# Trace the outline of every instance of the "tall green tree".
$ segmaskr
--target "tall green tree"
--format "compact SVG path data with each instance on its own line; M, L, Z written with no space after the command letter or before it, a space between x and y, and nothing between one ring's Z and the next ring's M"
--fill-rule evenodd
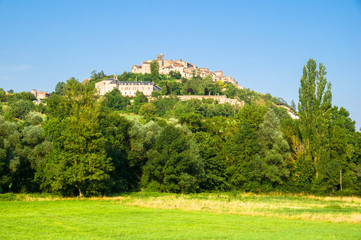
M154 60L150 63L151 73L151 75L153 82L157 82L159 78L159 65L158 61Z
M315 60L311 59L307 63L307 64L303 69L303 75L300 80L299 99L298 107L300 119L300 129L303 142L305 146L308 158L311 159L314 165L315 177L318 178L321 170L321 166L326 166L329 158L329 153L328 149L329 145L329 138L327 131L330 121L330 112L332 105L331 83L327 81L325 76L326 74L325 66L320 63L318 68Z
M99 121L100 105L95 94L95 90L93 85L89 83L80 84L76 79L69 79L66 84L64 93L61 97L62 107L54 106L48 119L44 124L45 134L52 140L54 147L52 153L49 157L44 172L44 178L43 187L54 192L59 192L65 195L92 195L106 192L107 182L110 178L109 174L113 171L114 167L111 162L111 159L107 157L105 149L107 140L102 134ZM57 113L59 110L65 112Z

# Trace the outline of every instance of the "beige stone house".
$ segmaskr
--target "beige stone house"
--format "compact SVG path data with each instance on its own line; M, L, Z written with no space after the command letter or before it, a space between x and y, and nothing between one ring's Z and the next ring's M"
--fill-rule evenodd
M35 89L34 89L30 92L32 92L38 101L40 101L44 99L49 97L49 96L48 92L44 91L38 91Z
M123 96L135 96L137 91L139 91L143 93L143 94L147 96L151 96L152 92L155 91L159 91L162 89L156 85L152 82L140 82L122 81L118 81L118 80L114 78L109 78L111 79L106 79L102 81L95 84L96 89L98 90L98 94L101 96L105 95L106 93L111 91L115 88L119 89Z

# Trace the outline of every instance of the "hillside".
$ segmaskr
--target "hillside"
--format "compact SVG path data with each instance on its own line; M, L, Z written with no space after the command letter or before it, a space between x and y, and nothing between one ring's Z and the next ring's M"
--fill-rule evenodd
M161 91L153 91L149 97L139 90L134 96L123 95L117 87L99 96L94 84L110 77L101 72L92 72L92 78L81 83L74 78L58 83L55 90L43 103L36 105L31 101L36 97L30 93L15 93L5 96L0 118L1 150L1 192L52 192L66 196L83 195L88 196L118 193L124 191L139 191L187 193L216 191L279 192L303 192L325 195L361 195L361 134L355 130L355 125L346 109L332 105L332 96L330 84L322 73L324 68L321 63L317 69L316 61L310 59L306 66L313 66L301 76L298 119L294 102L290 108L282 99L246 89L239 89L232 84L213 80L208 76L203 78L199 76L178 79L171 74L159 75L158 70L147 74L124 73L116 77L124 82L151 81L161 87Z

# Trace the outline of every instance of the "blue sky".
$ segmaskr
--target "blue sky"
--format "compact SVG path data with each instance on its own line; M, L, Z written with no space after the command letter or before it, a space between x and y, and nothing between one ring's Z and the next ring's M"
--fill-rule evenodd
M295 1L226 1L155 1L79 1L40 1L0 0L0 86L6 90L29 91L33 88L52 92L59 81L65 81L73 76L80 80L88 78L92 70L103 71L108 74L120 74L124 71L130 71L132 64L141 64L142 60L153 59L160 53L164 53L166 59L182 59L193 63L200 67L206 67L213 71L220 70L236 79L240 85L262 93L268 93L283 98L289 102L298 100L298 89L303 67L310 57L324 64L328 73L327 78L332 84L333 104L344 107L349 110L353 119L357 121L357 130L361 127L361 44L361 0Z

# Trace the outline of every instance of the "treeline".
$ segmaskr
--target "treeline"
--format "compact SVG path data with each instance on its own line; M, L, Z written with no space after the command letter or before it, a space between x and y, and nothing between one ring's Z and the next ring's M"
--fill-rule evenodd
M0 192L52 192L68 196L109 194L133 190L172 192L233 191L265 192L269 191L302 192L320 194L361 195L361 134L355 130L355 125L346 109L332 106L331 86L325 77L326 73L323 64L317 66L315 60L310 60L305 67L301 80L298 110L299 120L291 119L286 109L275 104L282 99L228 86L221 89L222 94L232 94L234 98L246 99L248 104L241 108L227 104L220 104L212 100L201 100L179 101L174 94L163 93L151 102L140 92L133 98L122 96L118 90L113 90L100 99L95 93L94 79L81 83L74 79L59 84L44 105L35 105L28 93L13 93L4 97L0 119ZM194 79L178 82L182 90L190 86L199 87L197 75ZM158 75L157 82L171 82ZM205 82L207 89L219 83ZM28 106L19 111L14 109Z

